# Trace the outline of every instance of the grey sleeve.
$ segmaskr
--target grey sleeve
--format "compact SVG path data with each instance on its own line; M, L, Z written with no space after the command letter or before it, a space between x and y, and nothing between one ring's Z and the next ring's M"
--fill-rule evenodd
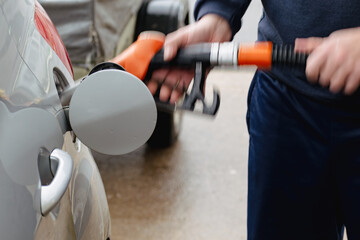
M195 5L194 12L194 16L197 21L203 16L210 13L219 15L228 21L230 25L232 32L233 37L239 30L241 26L241 19L250 4L251 0L197 0Z

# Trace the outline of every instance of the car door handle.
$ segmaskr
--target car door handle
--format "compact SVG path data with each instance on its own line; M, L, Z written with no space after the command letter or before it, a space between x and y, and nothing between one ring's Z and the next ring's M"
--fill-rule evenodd
M41 187L41 211L42 215L46 215L50 211L51 211L60 200L63 195L66 191L72 175L73 161L69 154L59 149L54 149L50 155L50 160L59 163L54 177L52 181L49 185Z

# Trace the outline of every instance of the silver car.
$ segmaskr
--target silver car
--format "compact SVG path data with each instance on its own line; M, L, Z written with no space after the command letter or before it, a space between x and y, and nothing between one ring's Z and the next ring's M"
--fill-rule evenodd
M73 71L65 48L54 26L44 10L36 0L0 0L0 180L0 239L110 239L110 216L103 184L97 167L88 146L97 151L109 154L122 154L133 150L145 143L151 135L156 123L156 108L152 97L145 85L133 76L118 70L103 70L86 77L81 84L73 80Z

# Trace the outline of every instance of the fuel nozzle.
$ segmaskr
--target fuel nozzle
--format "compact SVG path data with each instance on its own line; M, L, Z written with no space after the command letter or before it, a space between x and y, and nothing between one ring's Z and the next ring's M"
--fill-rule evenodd
M187 110L193 111L195 102L199 100L203 105L203 113L212 115L216 114L220 101L219 94L214 91L214 103L210 106L206 105L204 99L204 84L206 76L206 69L210 67L219 66L231 66L254 65L262 69L271 69L272 66L277 65L293 67L305 67L307 55L303 53L295 53L293 46L280 45L276 45L269 42L258 42L251 44L237 44L233 42L213 43L202 43L190 45L179 49L176 56L170 61L164 61L164 53L163 46L165 39L165 35L154 32L145 32L140 35L137 41L122 53L111 61L121 65L126 70L142 80L146 81L150 79L153 71L157 69L169 67L184 68L190 68L195 69L194 74L194 83L189 95L185 95L185 100L183 104L180 108Z
M231 66L254 65L263 69L269 69L274 65L279 65L295 67L304 67L306 63L307 55L303 53L296 53L292 45L279 45L268 42L259 42L248 44L230 42L216 43L202 43L190 45L179 49L174 59L166 62L164 60L164 50L162 49L165 39L165 35L157 32L149 31L140 34L138 40L134 42L131 46L122 53L110 61L114 62L125 68L125 70L133 74L144 81L149 78L154 70L166 67L195 68L196 62L201 62L205 67L220 66Z

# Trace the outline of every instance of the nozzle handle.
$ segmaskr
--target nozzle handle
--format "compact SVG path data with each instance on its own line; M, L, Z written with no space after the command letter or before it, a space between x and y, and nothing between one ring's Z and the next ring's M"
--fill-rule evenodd
M147 73L145 79L146 80L150 78L154 70L162 68L174 67L181 68L189 68L194 69L197 62L201 62L205 67L210 65L210 55L212 43L202 43L200 44L196 44L185 47L179 49L176 56L170 61L164 61L164 49L162 49L154 55L150 62Z

